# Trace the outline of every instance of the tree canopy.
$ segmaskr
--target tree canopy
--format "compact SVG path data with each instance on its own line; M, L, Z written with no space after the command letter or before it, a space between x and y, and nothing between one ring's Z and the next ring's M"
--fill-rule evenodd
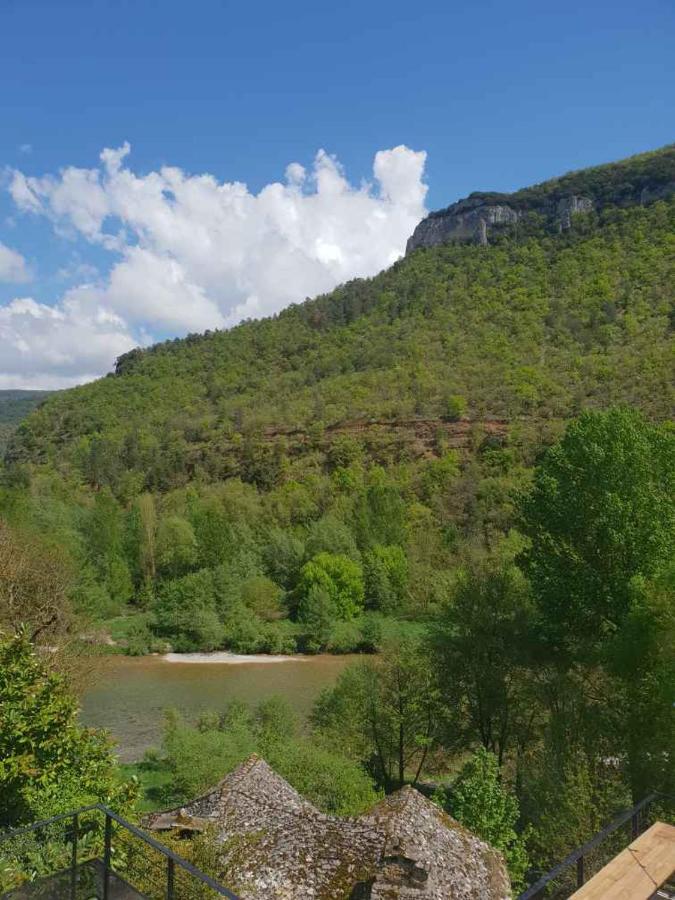
M134 785L121 781L109 738L102 732L83 728L77 721L77 702L68 690L62 675L50 672L23 632L10 637L0 636L0 828L12 827L95 802L108 803L123 812L134 799Z

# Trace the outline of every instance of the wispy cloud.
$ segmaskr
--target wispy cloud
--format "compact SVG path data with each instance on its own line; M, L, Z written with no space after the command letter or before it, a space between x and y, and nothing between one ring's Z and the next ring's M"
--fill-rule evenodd
M31 274L25 259L20 253L0 242L0 282L19 283L23 283L31 280Z

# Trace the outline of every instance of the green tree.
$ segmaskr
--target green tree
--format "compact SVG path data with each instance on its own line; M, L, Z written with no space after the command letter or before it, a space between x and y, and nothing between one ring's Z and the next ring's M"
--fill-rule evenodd
M657 573L672 556L675 540L675 432L647 423L639 412L622 408L601 412L587 412L568 427L563 438L548 450L535 470L532 489L521 501L522 528L532 543L522 558L542 615L542 627L552 641L570 650L596 647L620 626L631 608L631 581L636 577L650 578Z
M224 562L228 556L232 540L230 523L222 504L214 497L203 500L196 499L191 503L190 516L191 522L198 546L198 560L200 565L207 567L214 567Z
M81 727L77 722L78 707L75 699L69 692L63 676L47 670L45 663L31 645L24 632L11 637L0 636L0 828L12 827L91 803L103 802L124 813L135 798L135 785L121 780L109 739L105 733Z
M620 717L627 754L628 778L634 803L655 789L667 794L675 794L675 768L672 764L671 753L675 743L675 599L675 565L671 565L665 572L651 581L637 580L633 583L634 596L629 613L607 652L609 671L620 680L620 688L614 694L614 703L620 707Z
M95 494L93 507L85 519L83 529L87 550L87 555L115 606L129 601L133 593L133 584L124 551L123 511L109 488L104 488Z
M277 743L269 752L268 759L270 765L302 795L320 809L330 814L342 816L358 815L375 803L379 796L366 772L357 764L343 755L337 745L331 748L296 738Z
M369 472L365 489L358 494L354 506L354 528L359 547L365 549L376 544L387 545L404 544L406 536L406 513L405 502L398 487L381 467L375 467Z
M306 551L309 557L322 553L330 553L345 556L355 560L360 558L354 537L348 526L334 515L328 514L310 525L307 535L306 544Z
M284 613L281 601L283 591L270 579L261 575L256 575L243 582L241 589L241 599L245 606L261 619L268 621L272 621L281 617Z
M164 583L153 602L152 611L156 633L169 639L177 651L212 650L221 646L224 635L223 625L217 613L213 572L209 570L202 570L177 579Z
M604 827L621 810L629 806L629 795L622 783L618 773L604 761L594 760L576 746L561 746L554 730L545 735L540 745L532 748L523 767L520 790L522 815L531 826L528 838L528 845L533 863L537 868L546 871Z
M307 599L312 588L317 587L326 593L334 605L336 618L347 620L354 617L363 610L364 594L363 572L360 565L346 556L323 552L318 554L305 564L301 569L296 593L299 601L299 608L302 609L303 600Z
M305 797L327 813L342 815L359 814L379 797L363 769L337 749L330 748L299 731L297 720L285 700L273 697L261 703L254 711L238 703L230 704L222 716L212 714L203 716L196 727L187 723L175 712L167 713L163 745L167 764L172 774L169 800L178 802L196 796L218 781L253 752L257 752L284 778Z
M458 478L460 473L459 456L456 451L451 450L443 454L439 459L428 462L423 469L421 483L422 495L427 501L431 501L437 495L447 493L448 489Z
M306 628L306 649L312 653L318 652L326 647L330 639L333 624L338 618L337 607L328 590L320 584L316 583L310 585L300 602L298 609L298 619Z
M516 827L520 814L517 798L507 790L502 780L497 757L482 747L464 766L448 794L447 803L449 812L471 831L502 852L506 860L514 892L522 889L524 877L529 864L524 838L516 832Z
M143 581L148 585L154 582L156 574L156 533L157 527L155 502L151 494L145 493L140 496L135 504L134 517L135 533L137 544L137 554L139 569Z
M334 688L324 690L317 701L312 716L312 721L319 731L369 767L378 782L388 792L400 787L408 780L414 785L418 782L429 752L438 744L442 728L443 712L433 670L419 643L412 640L403 640L387 647L379 659L350 666L342 672Z
M445 416L451 421L458 421L465 415L467 408L467 404L465 398L459 395L451 394L447 396L445 403Z
M363 562L366 604L369 608L379 610L385 613L394 614L404 607L407 595L408 581L408 565L405 553L401 547L376 545L364 554Z
M29 530L12 528L0 519L0 629L10 630L25 627L31 639L37 643L62 643L69 634L75 619L71 601L75 578L72 562L61 549L50 546Z
M529 685L531 607L527 585L520 571L511 564L493 563L466 568L459 573L452 597L445 606L431 634L431 641L441 689L446 702L462 712L460 723L464 730L463 738L469 745L478 739L486 749L496 754L500 764L516 740L525 741L537 710Z
M197 543L193 529L189 522L178 516L168 516L160 521L156 536L156 549L157 567L162 576L170 578L175 578L185 574L197 563Z
M275 527L268 532L263 550L263 559L267 573L274 581L286 590L292 589L295 583L305 555L305 547L303 541L290 531Z

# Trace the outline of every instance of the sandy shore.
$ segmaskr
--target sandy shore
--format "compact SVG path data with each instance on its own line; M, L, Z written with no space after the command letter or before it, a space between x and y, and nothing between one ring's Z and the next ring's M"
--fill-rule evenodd
M231 665L242 664L269 664L273 663L307 661L308 657L301 656L267 655L261 654L243 655L220 651L207 653L164 653L161 658L165 661L173 663L206 664L227 664Z

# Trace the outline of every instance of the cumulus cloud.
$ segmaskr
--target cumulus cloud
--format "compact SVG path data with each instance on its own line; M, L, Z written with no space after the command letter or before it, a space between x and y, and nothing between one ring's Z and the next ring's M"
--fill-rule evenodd
M192 175L172 166L140 175L128 167L129 144L121 148L104 150L95 169L67 168L58 174L35 178L15 170L8 185L15 204L23 212L48 218L61 236L79 238L110 251L112 262L106 280L84 286L88 299L88 327L92 326L91 307L114 319L118 344L142 333L176 334L230 326L243 319L274 313L291 303L325 291L352 277L371 275L395 261L404 251L406 240L425 211L426 188L423 177L426 154L400 146L375 154L372 181L353 186L337 160L321 149L308 169L293 161L286 169L284 180L269 184L255 195L242 182L220 182L210 174ZM56 304L53 312L66 318L48 320L64 328L78 314L69 295ZM107 361L98 368L82 368L83 375L108 370L115 355L111 346Z
M68 293L56 307L40 303L31 298L19 298L0 308L0 388L21 388L44 389L68 387L95 378L110 367L111 360L135 346L137 342L128 331L122 319L101 307L95 294L83 288Z
M20 283L25 282L30 280L30 274L24 257L19 253L0 242L0 282Z

